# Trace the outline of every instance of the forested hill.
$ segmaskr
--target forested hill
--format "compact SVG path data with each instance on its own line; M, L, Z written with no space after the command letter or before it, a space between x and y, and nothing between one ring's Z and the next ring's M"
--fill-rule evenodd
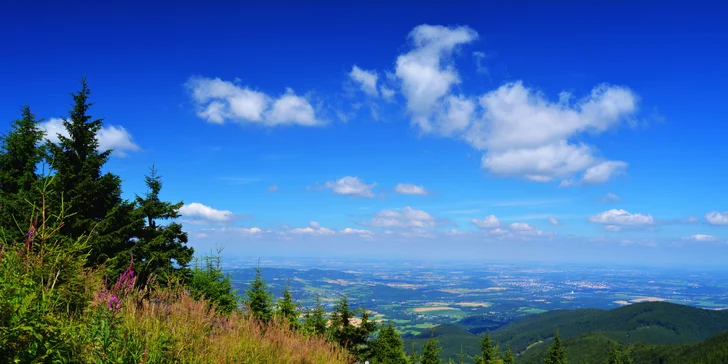
M609 310L588 309L574 310L559 310L528 316L490 332L489 337L501 348L510 347L514 353L519 354L516 362L531 363L538 363L558 330L564 341L567 357L575 359L571 363L581 363L582 359L591 362L601 363L613 343L625 348L638 345L642 348L640 352L645 358L650 353L658 353L668 348L664 345L696 344L728 330L728 311L716 311L663 302L644 302ZM475 335L463 328L452 325L442 325L413 339L407 341L406 347L419 347L432 335L437 338L443 347L443 357L458 358L461 352L467 358L473 357L480 352L479 344L481 337ZM693 346L681 347L690 354ZM661 346L649 346L649 352L645 344ZM707 347L716 346L706 342Z

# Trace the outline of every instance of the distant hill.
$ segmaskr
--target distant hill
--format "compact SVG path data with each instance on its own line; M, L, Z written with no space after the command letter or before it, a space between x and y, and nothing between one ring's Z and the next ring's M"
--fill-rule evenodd
M622 345L634 345L639 343L653 345L665 345L696 344L728 330L728 311L716 311L663 302L644 302L609 310L590 309L574 310L559 310L528 316L510 323L491 332L491 338L503 348L510 347L516 353L520 353L519 362L530 363L537 363L541 353L551 341L557 328L565 340L565 344L575 358L573 363L580 363L582 359L605 357L612 342ZM444 358L456 358L461 351L470 357L477 353L479 337L468 331L463 327L455 328L451 325L443 325L435 329L435 335L441 342ZM407 341L410 346L413 342L418 348L429 337L429 333L425 332L417 338ZM647 346L639 350L648 350Z

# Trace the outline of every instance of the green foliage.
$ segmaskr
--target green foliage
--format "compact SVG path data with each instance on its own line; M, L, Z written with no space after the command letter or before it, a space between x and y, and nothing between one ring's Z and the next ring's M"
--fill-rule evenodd
M370 345L372 354L369 361L373 364L407 364L407 359L404 350L403 342L398 332L390 323L389 325L380 327L377 337L373 339Z
M362 360L366 359L370 353L370 349L368 345L368 339L376 330L376 324L369 319L369 313L364 309L351 310L346 296L342 296L335 306L331 319L331 324L329 328L332 340L342 347L348 350L356 357ZM358 326L354 325L352 320L358 311L361 311L361 321Z
M290 328L294 329L298 329L300 326L299 318L300 314L300 310L296 304L293 300L290 290L290 286L287 284L284 288L283 292L283 296L279 299L276 312L280 320L288 324Z
M303 326L306 333L313 336L322 336L326 335L327 331L327 321L325 312L324 308L321 303L319 296L317 294L316 299L315 307L313 309L307 310L304 316L304 321Z
M423 354L421 360L421 364L441 364L440 354L442 350L437 339L431 338L424 344L423 349Z
M81 82L81 89L72 95L74 102L69 114L69 118L62 121L69 136L58 135L59 144L47 143L50 153L49 162L56 171L55 177L53 202L57 207L63 199L70 207L69 212L73 214L61 228L60 233L73 239L88 235L91 249L88 263L92 266L97 266L116 256L123 256L124 261L128 258L128 254L121 254L131 246L133 235L139 227L133 217L134 205L121 199L121 181L119 177L109 172L103 174L102 169L108 160L112 150L99 151L99 143L96 136L102 127L102 119L94 119L87 113L93 104L89 101L90 91L84 77Z
M256 274L255 279L251 282L250 286L246 291L247 298L244 301L249 311L255 319L265 323L269 322L273 316L273 308L272 310L273 297L267 288L267 284L263 281L260 268L256 267Z
M221 265L220 249L215 256L206 256L201 259L196 259L195 263L191 271L191 276L186 285L189 290L192 297L198 300L206 300L208 303L208 307L215 307L216 311L229 314L238 307L239 299L237 291L232 289L231 281L231 277L223 273Z
M633 364L633 361L630 356L628 351L621 349L615 344L613 344L609 352L606 364Z
M541 363L545 364L567 364L566 355L562 343L559 332L557 331L554 338L552 343L549 347L547 351L546 356Z
M148 278L153 275L162 283L166 282L169 275L180 275L184 277L189 274L187 267L193 256L193 248L186 246L188 238L181 225L173 222L166 225L160 225L161 221L179 218L179 210L184 202L173 203L161 201L159 194L162 188L161 176L157 175L157 171L152 165L149 175L145 176L145 182L148 190L144 197L136 196L137 214L144 222L136 236L137 240L133 245L132 251L135 258L138 276L141 283L146 283Z
M489 334L485 333L482 338L480 344L481 351L481 355L475 357L475 364L497 364L498 358L498 350L493 342L490 338Z
M37 172L37 166L42 160L44 153L44 147L40 145L45 134L39 127L40 120L37 119L28 106L23 106L21 110L21 119L13 121L10 131L5 135L0 137L0 226L5 228L6 237L10 242L18 240L27 232L27 225L18 223L26 220L29 216L25 214L29 209L28 202L38 205L37 199L38 195L34 193L40 178Z
M508 348L505 352L503 357L502 360L502 364L514 364L515 362L515 358L510 348Z

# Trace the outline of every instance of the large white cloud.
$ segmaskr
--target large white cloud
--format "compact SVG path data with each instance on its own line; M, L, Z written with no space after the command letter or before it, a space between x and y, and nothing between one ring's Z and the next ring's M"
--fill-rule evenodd
M122 157L126 156L130 152L137 151L141 149L133 140L132 136L124 127L120 126L108 125L99 130L96 136L99 143L99 149L102 151L112 149L114 155ZM46 139L53 143L59 143L59 134L69 139L69 134L64 125L62 119L58 118L52 118L42 123L38 126L46 133Z
M414 185L416 184L410 184L400 183L395 186L395 190L397 193L411 195L427 195L428 191L422 186Z
M355 176L347 176L335 181L327 181L323 187L331 189L334 193L338 194L361 197L373 198L374 194L372 190L375 187L376 183L367 184Z
M193 202L182 206L179 211L182 216L186 218L198 219L204 222L217 223L227 223L233 220L234 215L231 211L225 210L218 210L204 204Z
M413 121L425 130L431 130L430 117L434 110L441 106L441 99L450 92L452 86L460 82L460 78L454 66L448 61L453 51L457 46L471 42L479 37L475 31L467 27L450 28L442 26L422 25L416 27L410 32L409 36L414 48L409 52L401 55L397 58L395 74L401 81L403 93L407 100L407 108L413 115Z
M306 98L296 95L291 89L287 89L285 93L277 98L256 90L217 78L192 77L184 84L192 92L192 99L197 109L197 115L211 123L223 124L227 121L242 123L253 123L268 126L292 124L307 126L314 126L323 124L316 117L314 108Z
M637 213L630 213L622 209L611 209L589 217L588 220L593 223L603 224L609 226L642 226L653 225L655 222L654 218L650 215L645 215Z
M494 215L490 215L485 218L481 220L477 219L472 219L471 222L476 226L482 228L496 228L500 226L501 224L500 220Z
M722 213L718 211L713 211L706 214L705 218L707 222L713 225L728 225L728 211Z
M598 85L586 96L573 102L571 93L561 92L558 101L550 101L544 94L517 81L503 85L478 97L471 97L455 93L454 86L462 82L451 58L457 48L478 39L478 34L470 28L421 25L411 30L412 49L397 58L395 75L399 80L414 125L424 132L461 139L483 153L482 167L495 175L519 177L541 182L564 179L562 186L577 185L570 178L580 175L582 184L596 184L606 182L626 170L627 162L611 161L598 157L594 147L572 141L581 133L598 134L619 124L637 111L638 96L624 86Z

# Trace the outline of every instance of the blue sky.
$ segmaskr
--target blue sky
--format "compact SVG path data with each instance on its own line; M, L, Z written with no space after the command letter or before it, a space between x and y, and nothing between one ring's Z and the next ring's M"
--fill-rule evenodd
M703 265L720 265L728 252L728 198L725 193L725 106L728 27L723 20L727 9L716 4L569 2L458 3L318 3L306 6L292 2L185 4L131 2L100 5L76 2L3 4L0 13L0 84L0 131L5 131L23 104L29 104L52 136L59 132L59 118L65 116L81 75L87 75L92 91L92 115L106 119L100 143L116 150L107 168L122 177L126 198L144 192L143 175L154 162L165 180L163 198L187 203L181 212L193 246L203 253L220 244L228 257L273 256L375 257L439 259L481 259Z

